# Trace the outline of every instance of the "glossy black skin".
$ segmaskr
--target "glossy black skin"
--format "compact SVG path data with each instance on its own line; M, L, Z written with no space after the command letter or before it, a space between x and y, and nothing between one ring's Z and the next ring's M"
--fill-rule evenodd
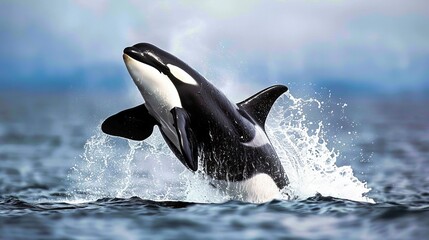
M259 123L247 112L228 100L226 96L197 72L176 57L148 43L140 43L123 50L125 54L141 62L151 65L170 78L176 88L181 100L182 106L189 116L188 126L192 131L193 144L196 144L199 158L205 172L214 179L232 181L241 181L249 178L258 173L265 173L272 177L277 186L281 189L288 184L288 180L280 161L272 145L268 144L255 148L241 144L252 140L255 134L255 126ZM168 69L167 64L172 64L184 70L197 81L198 86L187 84L175 78ZM186 165L180 152L164 135L164 138L178 158Z

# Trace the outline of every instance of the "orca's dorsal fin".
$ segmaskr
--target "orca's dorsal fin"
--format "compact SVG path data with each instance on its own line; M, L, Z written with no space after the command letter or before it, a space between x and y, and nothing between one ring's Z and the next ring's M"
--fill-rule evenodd
M274 85L263 90L259 92L247 99L237 104L239 108L245 111L264 129L266 119L270 110L272 106L279 96L288 90L287 86L281 85Z
M152 134L154 125L158 122L150 115L144 103L136 107L125 110L111 116L105 120L102 124L101 128L103 132L110 135L123 137L128 139L140 141L144 140Z

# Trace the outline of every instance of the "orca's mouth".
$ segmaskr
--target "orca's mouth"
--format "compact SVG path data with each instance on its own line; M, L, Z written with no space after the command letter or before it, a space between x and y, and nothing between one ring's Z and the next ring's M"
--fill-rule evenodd
M158 58L154 57L154 54L148 51L142 51L137 48L133 46L134 47L128 47L124 49L123 53L128 56L135 60L151 66L155 68L162 73L167 74L169 71L168 67L163 64Z

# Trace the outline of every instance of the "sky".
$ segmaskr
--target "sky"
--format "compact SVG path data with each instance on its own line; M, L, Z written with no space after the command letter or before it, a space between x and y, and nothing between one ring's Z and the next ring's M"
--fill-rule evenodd
M46 1L1 0L0 7L0 90L15 91L54 91L115 90L129 87L132 83L121 58L123 48L141 42L149 42L177 56L198 71L217 86L227 92L252 92L273 84L284 84L299 87L311 86L332 88L334 90L360 93L367 91L391 93L403 91L421 91L429 88L429 2L425 0L345 0L221 1L138 1L78 0Z

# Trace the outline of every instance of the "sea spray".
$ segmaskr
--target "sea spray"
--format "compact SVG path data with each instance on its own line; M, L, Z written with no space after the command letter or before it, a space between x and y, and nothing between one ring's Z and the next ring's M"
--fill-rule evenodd
M324 114L323 102L313 98L305 99L293 97L290 93L286 93L276 102L267 121L266 131L273 144L285 170L290 180L290 185L283 189L284 195L297 199L305 199L313 196L318 193L324 196L329 196L357 201L370 202L374 201L365 195L370 191L366 184L360 181L354 176L351 166L337 166L336 161L341 152L328 146L328 134L325 130L323 121L314 121L309 119L309 112L311 111L320 113L319 117Z
M125 198L135 196L158 201L169 200L196 202L222 202L232 199L222 191L211 186L208 177L200 170L195 173L188 171L176 158L163 139L159 131L155 130L152 136L141 142L136 142L107 136L98 129L96 134L86 142L81 160L73 167L69 176L72 187L73 198L84 200L93 200L106 197L112 198L116 197ZM353 174L351 166L337 166L336 162L341 153L339 147L345 146L344 142L336 149L329 146L329 138L338 145L337 135L329 136L324 127L333 125L334 120L321 117L334 114L333 110L326 112L325 103L313 98L306 99L293 97L290 93L286 93L276 102L267 119L266 131L275 148L291 184L282 190L282 199L305 199L318 194L357 201L374 202L365 195L370 191L366 184L358 180ZM344 104L339 113L344 115Z
M130 146L125 147L122 142L115 140L104 134L98 131L95 135L88 139L84 147L84 152L80 157L81 160L72 168L68 178L73 182L72 189L75 197L85 200L94 200L106 197L118 197L123 195L129 184L128 179L130 178L129 174L131 153L136 150ZM126 149L130 153L124 155L122 149Z
M111 137L98 130L86 143L84 147L84 151L79 160L71 170L68 176L71 188L72 196L71 202L77 199L85 201L91 201L102 198L128 198L134 196L138 196L142 198L154 200L183 200L184 196L180 188L184 187L177 179L181 172L185 170L183 166L177 161L163 140L158 130L147 140L140 142Z

